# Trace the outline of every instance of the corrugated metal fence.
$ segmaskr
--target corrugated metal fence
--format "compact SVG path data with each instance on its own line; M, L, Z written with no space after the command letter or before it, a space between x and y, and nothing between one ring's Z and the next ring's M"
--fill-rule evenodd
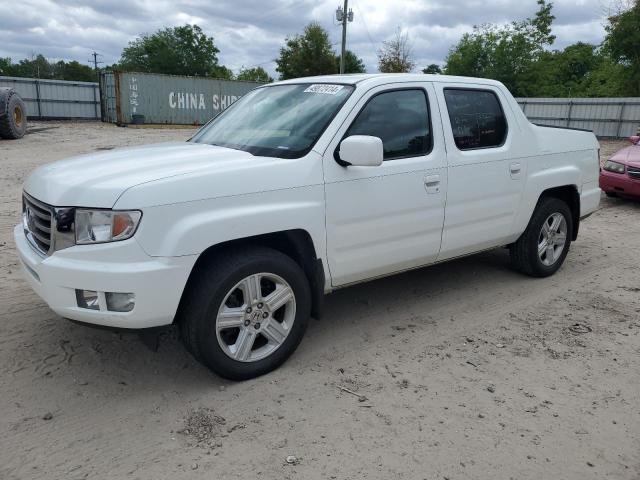
M260 84L252 82L234 81L197 77L125 72L106 72L101 75L103 121L121 124L139 123L158 124L176 124L199 125L203 124L229 106L240 97Z
M624 98L516 98L527 118L534 123L591 130L599 137L627 137L635 134L640 126L640 97L628 97Z
M0 76L0 87L13 87L25 102L28 117L34 119L100 119L100 96L98 83L11 77Z

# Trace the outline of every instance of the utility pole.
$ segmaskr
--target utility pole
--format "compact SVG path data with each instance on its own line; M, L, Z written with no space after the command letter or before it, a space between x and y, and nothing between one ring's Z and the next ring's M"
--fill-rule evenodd
M340 68L340 74L343 74L345 69L346 36L347 28L347 22L353 22L353 10L348 9L348 0L344 0L344 7L339 7L336 11L336 17L337 21L342 23L342 43L341 47Z
M93 61L89 58L89 62L93 62L96 79L98 83L98 94L96 91L95 86L92 90L94 99L95 111L95 118L104 121L105 119L104 114L102 89L102 82L100 77L100 73L98 65L105 62L98 61L98 56L103 56L94 51L91 54Z
M97 73L98 71L98 65L103 63L105 62L99 61L98 60L98 56L102 56L101 55L94 51L93 51L91 55L93 57L92 61L90 58L88 62L92 62L94 64L94 68Z

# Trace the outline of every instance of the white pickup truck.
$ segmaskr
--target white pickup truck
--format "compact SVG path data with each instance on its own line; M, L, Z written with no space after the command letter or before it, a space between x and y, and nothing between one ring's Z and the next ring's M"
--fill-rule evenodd
M552 274L562 265L581 220L600 204L598 142L591 132L536 126L528 121L507 89L497 81L461 77L402 74L316 77L282 81L254 89L198 131L189 141L124 149L72 158L40 167L24 183L22 223L14 231L16 245L30 285L59 316L91 324L132 329L178 324L188 350L210 369L229 379L245 379L263 374L279 366L298 347L310 317L320 315L324 294L341 287L497 247L508 246L515 269L541 278Z

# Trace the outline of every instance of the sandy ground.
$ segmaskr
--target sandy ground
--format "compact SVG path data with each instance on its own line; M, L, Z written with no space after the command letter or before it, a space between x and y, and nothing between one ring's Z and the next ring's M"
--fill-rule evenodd
M74 154L118 146L187 138L191 130L135 130L97 124L35 124L23 141L0 141L0 478L5 479L242 479L257 478L280 479L639 479L640 470L640 203L603 199L602 209L585 222L563 268L551 279L535 280L510 271L506 250L498 250L336 292L327 297L326 317L312 323L298 351L282 368L262 378L242 383L223 382L189 357L171 330L163 335L158 352L150 351L135 334L121 334L79 326L57 317L27 287L20 273L10 230L18 220L20 185L29 171L37 165ZM605 142L609 152L626 143ZM340 385L360 394L363 399L339 389Z

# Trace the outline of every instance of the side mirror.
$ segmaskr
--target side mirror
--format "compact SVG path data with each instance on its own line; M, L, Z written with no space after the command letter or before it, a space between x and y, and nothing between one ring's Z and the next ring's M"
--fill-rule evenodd
M639 143L640 139L640 136L636 135L637 136L630 136L629 139L630 142L635 145Z
M346 138L340 144L339 157L341 161L352 166L378 166L382 164L384 154L382 141L379 137L360 135L354 135Z

